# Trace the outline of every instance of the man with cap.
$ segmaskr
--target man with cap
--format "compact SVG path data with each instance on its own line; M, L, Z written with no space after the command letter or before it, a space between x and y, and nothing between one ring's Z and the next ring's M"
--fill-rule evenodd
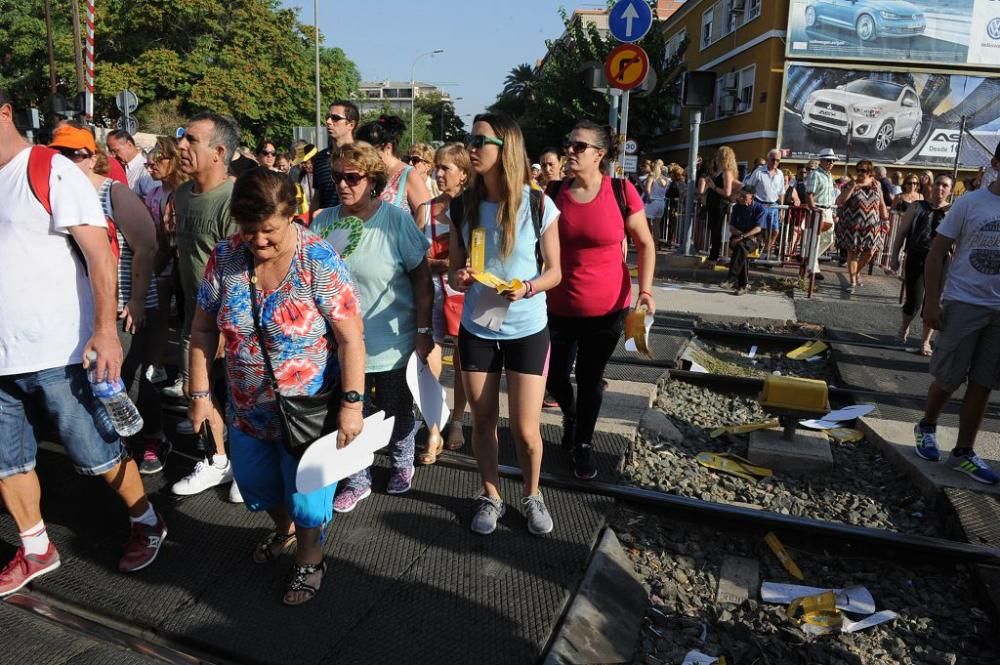
M158 185L148 172L146 165L146 157L136 144L132 135L124 130L114 130L107 135L106 142L109 153L125 168L128 185L131 190L143 199L151 191Z
M767 210L759 201L755 200L755 187L745 184L736 195L736 201L731 211L729 223L730 239L730 260L728 280L722 284L723 288L736 288L736 295L742 295L747 292L749 277L749 255L757 249L758 236L767 222Z
M938 227L925 263L925 295L923 317L925 325L939 331L929 369L934 380L929 389L924 417L914 426L915 454L934 463L941 458L935 430L938 418L953 392L967 383L960 412L958 433L949 461L953 468L984 484L998 484L1000 476L973 450L992 390L1000 387L1000 182L996 182L958 197ZM1000 170L1000 148L999 144L990 164L994 170ZM941 277L950 252L946 280Z
M28 144L15 127L12 99L0 88L0 254L0 496L18 528L20 545L12 560L0 569L0 597L13 593L33 579L59 568L60 556L48 535L40 507L41 488L35 471L39 423L51 423L78 474L102 477L125 505L132 525L125 552L117 564L121 572L137 571L154 562L168 529L148 500L137 468L91 388L84 365L111 381L119 376L123 355L116 331L116 295L117 271L102 207L94 187L74 161L91 159L97 150L90 131L67 126L58 153ZM45 165L48 188L29 176L29 158Z
M532 183L539 184L539 178L541 174L541 166L537 163L532 163L530 169Z
M818 242L813 238L815 251L809 250L810 254L808 271L814 275L816 280L823 280L819 266L819 257L828 250L834 241L834 206L837 196L837 189L832 173L836 160L836 155L831 148L824 148L819 155L819 168L814 169L808 176L806 183L807 206L812 209L814 215L820 215L820 232ZM807 229L812 227L812 219L807 224Z

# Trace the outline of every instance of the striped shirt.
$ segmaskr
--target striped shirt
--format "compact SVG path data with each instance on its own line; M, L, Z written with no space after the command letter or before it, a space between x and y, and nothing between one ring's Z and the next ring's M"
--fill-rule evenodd
M116 224L116 230L120 251L120 256L118 262L118 288L117 311L121 312L131 298L133 273L132 269L134 252L127 242L119 227ZM112 201L112 186L115 181L109 178L104 181L99 193L104 213L108 219L114 220L114 215ZM158 307L158 297L155 279L151 279L146 293L145 304L145 309L154 309Z
M815 204L820 207L828 208L833 206L836 200L837 196L836 190L832 174L819 167L811 172L806 182L806 191L814 194Z

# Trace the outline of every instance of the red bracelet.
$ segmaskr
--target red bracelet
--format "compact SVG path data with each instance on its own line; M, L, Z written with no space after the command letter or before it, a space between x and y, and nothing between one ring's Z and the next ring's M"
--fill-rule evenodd
M639 290L639 295L643 295L644 294L650 296L652 299L653 295L653 294L648 291L643 290Z

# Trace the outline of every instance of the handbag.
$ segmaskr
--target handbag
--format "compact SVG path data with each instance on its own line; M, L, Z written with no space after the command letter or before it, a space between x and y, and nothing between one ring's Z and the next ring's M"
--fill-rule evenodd
M464 304L464 293L449 294L443 272L437 277L440 281L443 295L443 316L445 327L445 332L450 336L458 338ZM432 206L431 213L431 218L428 222L431 228L432 242L432 258L439 259L448 258L448 242L447 238L438 239L436 232Z
M301 457L307 448L320 437L337 429L339 409L339 391L332 388L323 390L313 395L293 396L284 396L280 394L267 346L267 336L260 322L260 313L257 298L256 279L252 255L248 253L248 276L254 327L262 353L266 372L275 396L282 436L282 443L288 453L297 458Z

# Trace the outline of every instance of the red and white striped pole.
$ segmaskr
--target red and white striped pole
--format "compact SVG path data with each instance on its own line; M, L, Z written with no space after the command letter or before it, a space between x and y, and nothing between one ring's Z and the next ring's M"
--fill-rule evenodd
M94 110L94 82L95 78L94 59L94 41L95 9L95 0L87 0L86 33L86 46L85 69L86 67L85 111L91 122L93 122Z

